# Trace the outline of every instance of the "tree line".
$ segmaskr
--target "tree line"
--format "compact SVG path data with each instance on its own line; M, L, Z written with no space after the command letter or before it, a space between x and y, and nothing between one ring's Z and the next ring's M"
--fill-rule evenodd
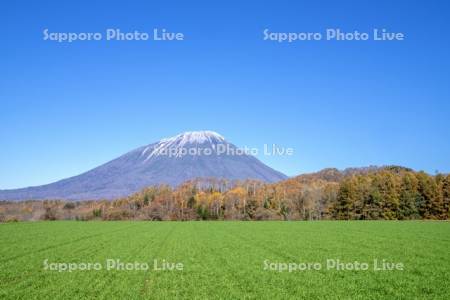
M256 220L395 220L426 219L447 220L449 216L450 190L450 175L437 174L433 175L397 166L345 169L344 171L326 169L316 173L301 175L278 183L270 184L252 180L234 181L215 179L200 179L187 182L175 188L165 185L148 187L139 192L129 196L114 200L70 202L57 200L14 202L0 202L0 221L73 219L78 220Z

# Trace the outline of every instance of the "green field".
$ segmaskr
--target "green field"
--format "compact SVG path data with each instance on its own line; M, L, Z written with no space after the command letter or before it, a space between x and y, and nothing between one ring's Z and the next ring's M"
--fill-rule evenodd
M139 298L210 298L284 299L288 298L391 299L450 299L450 222L386 222L380 221L366 222L324 221L320 222L60 222L12 223L0 225L0 299L35 298L57 299L62 298L118 298L122 299ZM289 271L264 270L264 261L285 263L318 262L324 267L319 270ZM71 272L43 269L46 258L48 263L99 263L103 267L99 270L76 270ZM370 270L326 270L326 259L339 259L343 262L370 262ZM151 270L106 270L106 259L119 259L124 262L148 263ZM385 260L404 264L404 270L376 271L372 269L373 259ZM161 271L152 269L154 260L183 263L183 270Z

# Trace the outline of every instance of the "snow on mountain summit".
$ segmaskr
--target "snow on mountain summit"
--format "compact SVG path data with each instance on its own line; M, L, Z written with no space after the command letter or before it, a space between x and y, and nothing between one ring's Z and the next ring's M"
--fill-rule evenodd
M216 132L212 131L189 131L177 135L173 137L167 138L160 141L179 141L180 144L183 145L187 143L198 143L200 144L206 142L206 141L211 142L214 140L219 141L223 141L225 140L223 136L222 136Z
M216 132L212 131L188 131L169 138L165 138L159 141L156 145L147 147L143 150L141 155L147 155L144 161L147 161L153 157L161 155L167 155L169 150L176 150L172 152L174 152L185 147L197 146L201 146L204 144L214 149L217 144L225 142L225 138ZM175 157L179 157L180 155L176 153Z

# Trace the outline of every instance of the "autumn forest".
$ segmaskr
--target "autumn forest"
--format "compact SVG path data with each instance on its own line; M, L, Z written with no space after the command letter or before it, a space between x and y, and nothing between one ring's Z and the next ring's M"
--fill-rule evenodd
M431 219L444 220L449 219L450 188L450 175L431 175L396 166L372 167L346 170L326 169L316 173L302 175L273 184L267 184L257 181L232 181L213 179L202 179L187 182L175 189L165 185L149 187L128 197L112 200L69 202L61 200L28 201L18 202L0 202L0 221L46 220L225 220L385 220Z

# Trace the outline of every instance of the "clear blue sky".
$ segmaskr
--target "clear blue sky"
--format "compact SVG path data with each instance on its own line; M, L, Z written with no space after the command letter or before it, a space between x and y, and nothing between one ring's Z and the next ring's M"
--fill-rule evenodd
M398 164L433 173L450 171L450 76L450 6L447 1L276 1L249 2L241 1L183 1L128 1L120 4L110 1L4 2L0 11L0 188L14 188L47 183L84 172L132 149L184 131L207 129L219 132L236 145L260 147L266 142L296 149L293 157L259 157L265 163L289 175L315 171L327 167L339 168L372 165ZM381 28L405 33L407 40L399 42L343 42L317 41L279 44L262 40L264 28L279 32L322 31L328 28L364 31ZM123 31L151 31L154 27L185 33L186 41L158 43L153 41L115 42L100 41L65 43L43 41L42 31L46 28L53 32L102 32L107 28L119 28Z

